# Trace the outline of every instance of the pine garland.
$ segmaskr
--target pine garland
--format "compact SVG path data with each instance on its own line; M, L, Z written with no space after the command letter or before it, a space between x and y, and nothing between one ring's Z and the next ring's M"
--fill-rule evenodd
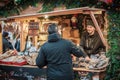
M118 13L112 12L107 13L109 14L109 18L108 16L109 22L109 29L108 33L109 31L108 36L109 43L111 47L111 48L107 54L108 57L110 57L110 63L108 67L107 71L106 75L107 73L106 80L120 80L120 14Z
M60 7L58 6L65 5L67 8L68 9L82 7L89 6L89 7L104 8L104 9L118 11L119 13L120 9L120 0L113 0L113 3L111 4L106 4L105 2L101 2L98 0L63 0L65 1L61 0L53 0L55 1L51 0L14 0L12 1L7 5L1 8L0 9L0 16L5 17L10 16L16 14L20 15L19 14L20 12L25 9L30 5L33 6L37 6L38 1L39 2L43 2L44 4L43 3L43 7L42 11L39 12L46 12L51 11L56 7Z

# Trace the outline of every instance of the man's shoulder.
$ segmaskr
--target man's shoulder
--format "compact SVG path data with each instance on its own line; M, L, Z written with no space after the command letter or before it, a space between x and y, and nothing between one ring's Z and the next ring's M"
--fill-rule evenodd
M47 41L40 46L42 47L48 44L48 41Z
M66 39L63 38L58 41L61 41L64 43L68 43L73 41ZM47 40L41 47L47 46L49 43Z
M69 44L73 43L72 40L66 39L62 39L63 43L68 43Z
M61 40L67 42L71 42L71 40L62 38Z

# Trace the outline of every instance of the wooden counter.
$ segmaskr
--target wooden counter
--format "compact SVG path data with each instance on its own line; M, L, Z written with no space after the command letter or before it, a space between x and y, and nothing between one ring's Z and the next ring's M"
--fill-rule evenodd
M46 80L46 68L40 69L36 66L25 65L23 66L9 65L0 64L0 70L3 71L1 75L0 73L1 77L0 75L0 80L2 79L6 79L19 80L42 80L42 79Z
M36 66L24 65L23 66L11 65L0 64L0 69L4 71L5 71L5 73L9 74L13 73L10 77L9 75L9 79L11 76L13 77L17 76L15 75L19 76L20 80L21 78L22 77L27 77L28 78L30 76L35 77L33 78L37 77L41 77L46 79L46 67L42 68L44 69L40 69ZM100 79L101 73L102 73L106 71L106 68L101 70L93 70L82 68L75 68L74 66L73 70L79 72L91 72L96 74L95 78L96 76L97 78L97 80L102 80Z

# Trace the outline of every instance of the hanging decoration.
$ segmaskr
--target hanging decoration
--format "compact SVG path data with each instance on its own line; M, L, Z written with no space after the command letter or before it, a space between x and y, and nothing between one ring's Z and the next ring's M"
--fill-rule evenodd
M72 17L70 23L71 21L71 25L72 29L77 29L78 27L78 18L77 20L78 15L76 14L75 13Z

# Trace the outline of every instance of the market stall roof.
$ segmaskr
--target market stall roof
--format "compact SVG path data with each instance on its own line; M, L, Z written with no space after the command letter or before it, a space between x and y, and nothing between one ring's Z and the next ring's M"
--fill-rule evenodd
M52 16L66 15L73 14L80 14L78 13L85 14L91 14L89 12L91 11L95 14L102 14L102 11L106 11L104 9L92 8L87 7L81 7L83 8L78 8L68 9L55 11L40 13L28 14L15 16L11 16L6 18L1 18L0 20L14 19L19 18L33 17L44 17L45 15Z

